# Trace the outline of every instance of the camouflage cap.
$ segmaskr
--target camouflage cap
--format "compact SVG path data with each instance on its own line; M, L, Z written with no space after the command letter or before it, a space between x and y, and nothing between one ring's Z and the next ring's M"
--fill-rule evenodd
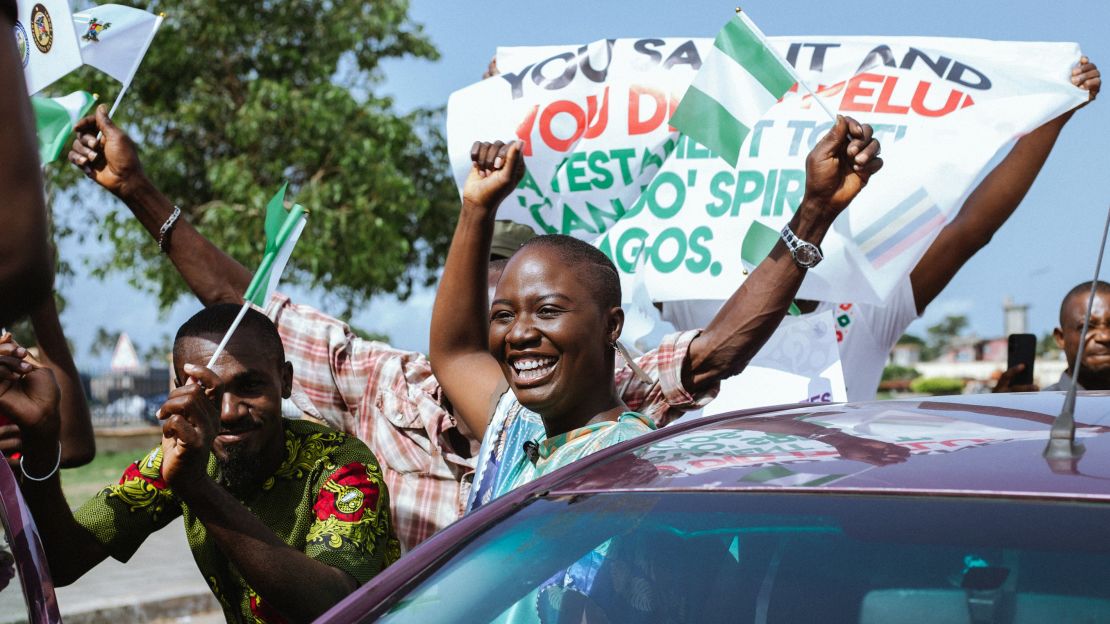
M495 222L490 255L490 260L508 258L527 241L537 235L533 229L526 225L506 220L499 220Z

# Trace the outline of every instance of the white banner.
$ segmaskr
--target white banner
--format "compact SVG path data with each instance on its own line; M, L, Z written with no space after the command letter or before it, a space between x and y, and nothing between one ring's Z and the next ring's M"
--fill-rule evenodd
M786 317L761 349L741 374L723 381L718 396L703 409L704 415L712 415L745 408L804 402L813 403L846 402L847 396L836 335L836 325L832 312L826 312L798 317Z
M13 28L29 94L38 92L80 66L82 62L77 38L73 27L72 16L68 0L18 0L18 20Z
M646 286L653 300L727 299L758 261L767 229L776 232L790 219L804 192L804 157L831 122L809 95L792 92L770 110L746 141L737 170L668 127L666 122L697 70L711 39L612 39L587 45L498 49L499 75L455 92L449 100L447 126L452 167L460 188L469 167L470 145L477 140L524 140L529 174L502 206L498 216L527 224L538 232L564 233L594 242L616 262L628 294L641 252L646 256ZM950 219L996 154L1010 146L1015 139L1086 100L1086 93L1070 84L1070 70L1081 55L1077 44L1014 42L918 37L772 37L770 41L830 109L874 125L887 165L838 221L822 245L826 260L807 277L798 296L808 299L880 303L914 264L942 226Z

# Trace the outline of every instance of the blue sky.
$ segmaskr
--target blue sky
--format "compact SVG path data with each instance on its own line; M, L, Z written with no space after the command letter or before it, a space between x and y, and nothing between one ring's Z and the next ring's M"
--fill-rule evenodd
M1071 286L1092 276L1102 226L1110 203L1110 153L1105 144L1110 135L1110 92L1077 114L1064 130L1053 153L1018 212L952 282L909 331L920 334L947 314L967 314L973 331L985 337L1002 332L1002 300L1008 296L1030 305L1030 330L1038 334L1054 328L1060 298ZM602 1L534 2L497 0L478 3L413 0L411 12L442 53L439 62L402 60L385 63L383 92L393 96L399 109L444 105L451 92L478 80L497 46L583 43L606 37L713 36L735 7L723 2ZM831 2L751 0L741 5L768 35L920 35L1031 41L1076 41L1093 61L1110 71L1110 3L1100 0L1047 2L986 0L876 1ZM87 347L97 327L127 331L144 346L173 331L198 305L189 299L178 303L168 314L159 312L151 297L130 288L121 276L102 282L78 279L60 285L70 304L63 318L81 366L103 364L89 357ZM360 327L389 334L396 347L425 350L433 292L421 291L402 304L391 297L377 297L353 318ZM62 250L70 259L107 250L69 245ZM321 293L298 291L293 294L301 301L319 305L325 300Z

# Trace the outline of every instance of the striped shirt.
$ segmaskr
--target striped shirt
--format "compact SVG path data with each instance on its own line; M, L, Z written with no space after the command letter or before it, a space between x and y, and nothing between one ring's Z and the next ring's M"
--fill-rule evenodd
M309 306L294 304L286 295L274 294L264 311L277 327L294 372L293 400L307 413L334 428L357 436L366 443L379 460L389 492L394 528L404 549L410 549L462 516L469 495L478 445L462 433L424 354L395 349L386 344L359 338L346 324ZM690 343L698 334L697 330L668 336L659 347L636 360L653 381L649 384L636 378L626 365L615 372L624 403L662 426L687 410L698 409L716 397L716 385L694 396L682 388L681 371Z

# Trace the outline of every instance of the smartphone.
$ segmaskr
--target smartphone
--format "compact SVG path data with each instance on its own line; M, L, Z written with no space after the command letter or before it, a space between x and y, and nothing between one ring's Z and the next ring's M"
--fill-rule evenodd
M1009 334L1008 341L1008 355L1007 368L1011 368L1019 364L1025 364L1024 370L1012 379L1011 385L1029 385L1033 383L1034 362L1037 338L1033 333Z

